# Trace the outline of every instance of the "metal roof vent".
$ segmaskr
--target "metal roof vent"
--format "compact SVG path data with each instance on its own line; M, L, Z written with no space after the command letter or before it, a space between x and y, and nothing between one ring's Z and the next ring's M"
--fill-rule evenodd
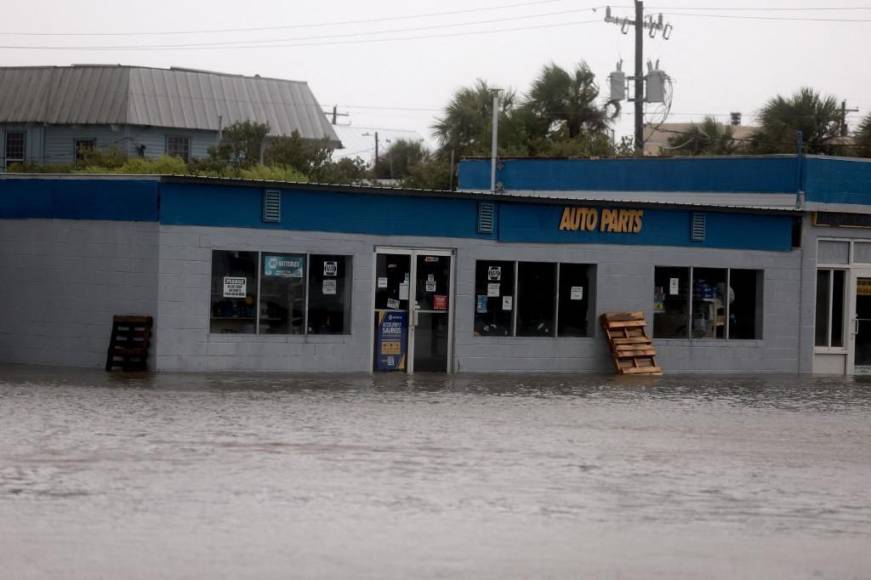
M263 196L263 212L262 219L264 223L279 223L281 220L281 192L277 190L265 190Z
M706 217L704 213L694 212L692 213L691 234L691 240L694 241L701 242L705 241L706 233Z
M477 232L484 234L491 234L494 232L495 220L495 203L491 202L479 202L478 206L477 227Z

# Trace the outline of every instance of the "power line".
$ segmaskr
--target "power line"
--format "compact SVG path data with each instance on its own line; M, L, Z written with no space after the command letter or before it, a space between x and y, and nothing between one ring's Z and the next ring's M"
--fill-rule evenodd
M841 23L866 23L871 22L871 19L826 18L814 17L791 17L769 16L752 16L738 15L716 14L688 13L676 12L666 12L670 16L680 16L704 18L734 19L743 20L773 21L780 22L818 22Z
M59 50L104 51L126 51L133 52L147 50L227 50L270 48L288 48L318 46L331 46L378 43L401 41L411 41L441 38L459 37L472 35L493 34L508 32L522 32L532 30L555 28L597 23L601 20L568 21L555 23L488 30L481 30L406 37L361 39L344 41L310 42L283 44L253 44L230 46L167 45L163 46L157 45L139 46L133 45L118 47L83 46L33 45L24 46L20 45L0 45L0 49L9 50ZM395 32L405 32L398 28Z
M564 0L536 0L530 1L459 10L424 13L408 15L348 20L329 21L325 22L274 26L206 29L177 30L171 31L137 31L85 33L81 32L22 32L0 31L0 35L15 36L70 37L100 37L176 35L199 34L255 32L336 26L343 26L359 24L368 24L380 22L397 21L475 13L509 9L557 3ZM599 8L590 6L590 9Z
M498 23L566 15L581 12L587 12L591 9L574 9L568 10L528 15L507 17L473 21L388 29L371 31L295 37L254 40L221 41L198 43L133 45L51 45L58 49L80 49L86 47L86 49L113 50L182 49L231 47L254 47L278 43L349 38L398 33L405 33Z
M652 7L649 9L662 11L669 10L717 11L724 11L739 12L743 11L762 12L802 12L825 11L864 11L871 10L871 6L858 6L850 7L840 6L834 7L830 6L824 7L774 7L770 8L754 7L706 7L684 6L673 6L669 7Z

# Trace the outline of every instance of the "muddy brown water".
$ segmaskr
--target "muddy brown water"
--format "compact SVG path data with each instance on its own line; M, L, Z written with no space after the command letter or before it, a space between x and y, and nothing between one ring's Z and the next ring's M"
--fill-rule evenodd
M107 375L97 371L0 366L0 578L669 578L871 578L871 383L856 380L802 377L674 376L658 379L619 380L613 377L484 375L445 376Z

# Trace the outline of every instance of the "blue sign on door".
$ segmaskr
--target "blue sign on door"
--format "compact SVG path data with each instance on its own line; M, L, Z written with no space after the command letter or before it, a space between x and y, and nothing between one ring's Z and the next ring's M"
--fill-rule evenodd
M401 311L377 312L376 338L375 345L375 370L382 371L400 371L406 369L408 323L407 312Z

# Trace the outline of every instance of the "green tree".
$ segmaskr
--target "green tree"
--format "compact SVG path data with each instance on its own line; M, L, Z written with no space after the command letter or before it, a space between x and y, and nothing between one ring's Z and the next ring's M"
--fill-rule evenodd
M586 63L582 61L570 72L553 63L544 67L538 77L533 82L523 106L531 112L537 131L554 140L580 138L583 133L597 134L606 132L613 117L603 108L596 104L599 94L599 88L595 81L595 75ZM619 111L615 106L614 116Z
M318 183L345 184L359 183L365 181L369 174L366 163L358 157L353 158L344 158L337 161L329 161L324 164L313 172L309 177L313 181Z
M493 92L495 88L490 86L487 82L479 79L474 86L461 88L454 95L445 109L444 116L438 120L432 128L440 146L438 154L448 159L452 151L457 158L475 156L490 156L492 136L492 124ZM499 143L500 153L504 155L525 154L526 148L523 129L512 117L516 96L513 90L508 90L501 93L499 119Z
M857 145L857 149L856 154L863 157L871 157L871 113L863 119L854 135L855 144Z
M323 166L329 162L332 152L332 148L328 140L308 140L301 137L298 131L294 130L290 136L272 137L264 154L264 162L268 165L273 165L293 168L297 171L310 176L318 172Z
M218 145L210 147L208 151L210 160L219 165L227 165L238 168L247 168L259 163L265 140L270 130L268 124L245 121L233 123L223 130L221 141Z
M432 154L422 141L399 139L392 143L380 159L378 166L374 168L375 177L379 179L403 179L409 176L413 168L420 163L428 162Z
M736 153L737 147L731 126L724 126L712 117L706 117L701 124L693 123L687 131L676 134L669 138L668 143L670 152L674 154L698 156L703 155L730 155Z
M761 128L752 137L752 150L758 153L793 153L796 149L796 133L801 130L806 153L815 154L832 154L837 148L833 141L840 135L841 115L838 99L832 96L823 97L811 88L803 88L787 99L779 95L767 102L760 114Z

